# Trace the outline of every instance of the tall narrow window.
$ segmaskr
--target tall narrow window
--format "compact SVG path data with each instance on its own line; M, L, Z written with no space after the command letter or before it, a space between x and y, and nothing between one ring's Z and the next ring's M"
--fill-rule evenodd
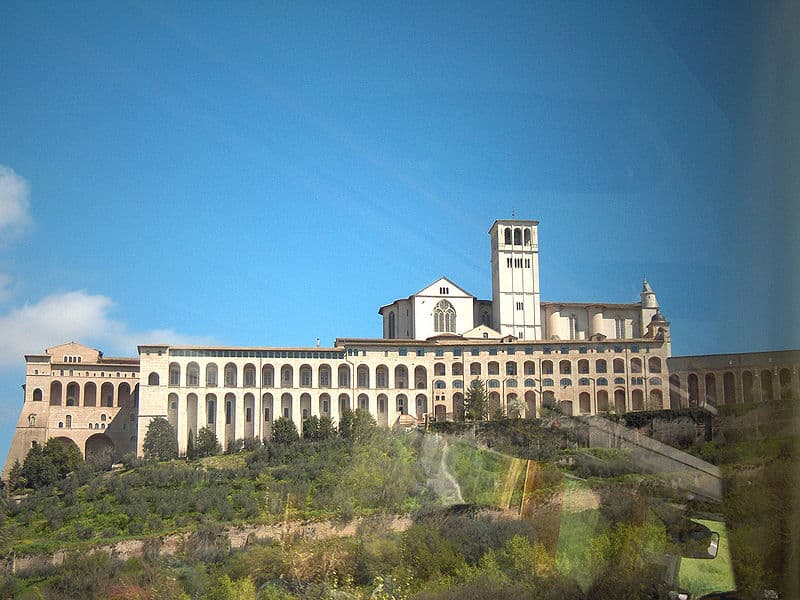
M395 312L391 311L388 318L388 335L389 339L396 339L396 331Z
M456 319L456 313L452 305L447 300L441 300L436 306L433 312L434 320L434 331L437 333L446 332L451 333L455 333L456 329L455 325Z
M569 334L571 340L577 339L577 318L575 314L571 314L569 318Z
M625 322L624 318L619 317L615 318L616 331L616 335L617 339L624 339L626 335Z

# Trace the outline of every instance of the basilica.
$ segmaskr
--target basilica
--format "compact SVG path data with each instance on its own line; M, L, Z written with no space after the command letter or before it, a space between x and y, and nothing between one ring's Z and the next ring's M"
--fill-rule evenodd
M25 357L27 371L21 412L5 468L24 458L29 448L54 436L75 443L85 455L110 450L118 457L133 452L141 454L144 434L151 419L162 415L176 428L180 453L185 453L189 438L205 427L213 430L224 447L239 438L269 439L275 418L291 418L299 427L308 416L328 416L337 422L344 410L358 408L369 411L381 426L410 425L429 419L464 419L464 391L476 377L486 384L491 415L535 417L544 402L558 402L564 414L583 415L674 408L704 401L689 385L691 373L669 377L670 329L649 283L644 280L638 301L627 304L542 301L539 286L538 221L498 219L489 230L492 272L492 299L478 299L445 276L414 293L379 307L383 329L381 338L337 338L332 347L252 347L139 345L137 357L106 357L102 352L71 341ZM787 377L797 386L796 364ZM723 400L726 387L714 399ZM776 384L784 376L776 370Z

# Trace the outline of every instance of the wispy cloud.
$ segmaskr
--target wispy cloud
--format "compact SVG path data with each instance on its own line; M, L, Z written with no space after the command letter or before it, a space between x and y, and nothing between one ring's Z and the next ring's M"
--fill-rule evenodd
M0 165L0 241L11 239L26 230L32 223L29 207L29 200L30 186L26 179L16 174L11 168Z
M71 291L49 295L35 303L13 308L0 316L0 369L22 365L23 354L40 353L49 347L70 341L76 341L99 348L109 355L123 355L136 356L136 345L143 343L204 344L211 343L210 338L183 335L170 329L142 331L133 331L122 321L112 318L113 301L108 296L88 294L84 291Z

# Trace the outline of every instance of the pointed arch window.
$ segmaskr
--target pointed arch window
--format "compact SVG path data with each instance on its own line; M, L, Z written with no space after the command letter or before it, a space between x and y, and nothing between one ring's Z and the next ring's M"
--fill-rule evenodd
M451 333L455 333L456 312L451 303L446 300L440 300L437 304L433 312L434 318L434 331L437 333L446 332Z

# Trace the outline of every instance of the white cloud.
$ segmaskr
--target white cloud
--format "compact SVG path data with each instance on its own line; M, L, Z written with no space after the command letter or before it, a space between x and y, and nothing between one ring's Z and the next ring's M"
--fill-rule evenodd
M11 168L0 165L0 240L6 239L25 230L32 222L29 210L29 195L30 187L26 179L16 174Z
M126 324L109 316L114 301L104 295L92 295L80 290L63 293L50 295L34 303L15 308L0 316L0 368L18 366L22 364L24 354L42 353L48 347L71 341L75 341L99 348L107 355L137 356L136 345L144 343L204 344L210 343L211 339L183 335L169 329L138 332L130 331Z

